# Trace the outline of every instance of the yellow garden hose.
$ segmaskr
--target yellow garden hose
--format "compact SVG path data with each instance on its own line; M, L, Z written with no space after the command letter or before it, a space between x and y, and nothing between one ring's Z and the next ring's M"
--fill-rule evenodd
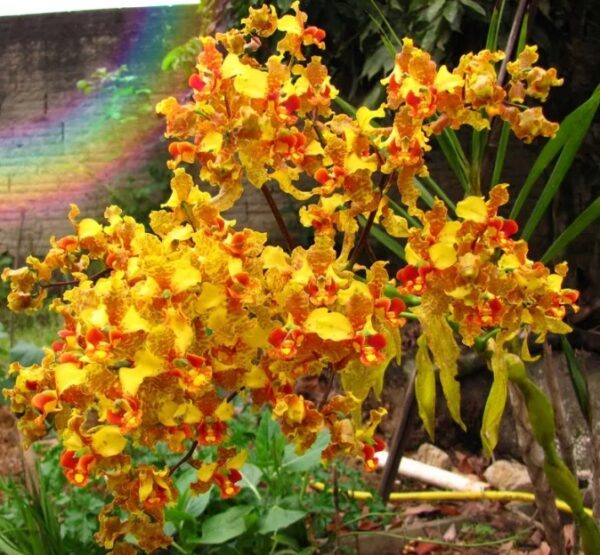
M505 502L514 501L519 501L531 503L535 502L535 496L533 493L518 491L419 491L417 492L395 492L390 494L389 501L394 502L417 501L457 501L480 500L501 501ZM356 500L368 500L373 498L371 492L348 490L343 493ZM564 502L557 499L555 504L559 510L568 513L572 512L569 506ZM310 487L318 491L326 491L326 486L321 482L311 482ZM591 517L593 516L592 510L588 508L584 508L585 512Z

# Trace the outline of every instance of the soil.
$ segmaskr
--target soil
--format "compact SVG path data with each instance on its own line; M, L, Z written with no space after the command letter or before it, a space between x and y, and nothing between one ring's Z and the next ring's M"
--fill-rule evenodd
M0 477L17 475L22 472L22 461L21 450L19 446L19 436L14 418L8 410L6 406L0 406Z

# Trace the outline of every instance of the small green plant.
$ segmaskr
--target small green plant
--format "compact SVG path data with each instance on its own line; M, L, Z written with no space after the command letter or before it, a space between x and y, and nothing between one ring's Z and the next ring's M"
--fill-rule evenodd
M21 484L13 480L0 479L0 552L6 555L67 555L67 551L60 533L60 526L55 507L47 494L45 481L40 481L38 491L31 491Z

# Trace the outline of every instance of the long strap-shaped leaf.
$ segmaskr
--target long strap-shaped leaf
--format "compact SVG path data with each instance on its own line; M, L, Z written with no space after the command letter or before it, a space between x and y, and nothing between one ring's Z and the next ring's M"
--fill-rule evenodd
M405 218L409 223L412 227L421 228L422 224L415 218L409 214L406 209L405 209L394 201L388 196L387 199L388 204L396 214L401 216Z
M598 198L589 206L571 223L551 245L541 258L542 262L547 263L557 256L575 239L588 227L596 220L600 217L600 198Z
M490 20L486 42L486 50L494 51L498 48L498 43L500 23L502 19L505 6L507 0L502 0L498 6L498 3L494 6Z
M529 239L562 182L573 161L600 104L600 84L590 98L566 117L562 123L555 137L545 145L535 162L516 200L510 215L511 219L516 219L524 205L538 179L555 158L560 154L552 173L546 184L538 202L523 230L522 238Z
M449 165L465 192L469 192L469 165L463 150L454 131L447 128L439 135L434 135Z
M561 336L561 345L566 358L568 371L579 406L582 413L587 422L591 422L589 407L589 394L588 383L576 357L572 346L569 341L565 336Z
M376 225L374 225L370 228L369 232L371 236L402 260L405 260L405 255L403 247L394 239ZM359 220L362 226L366 225L366 218L359 216Z
M509 379L518 387L524 398L533 434L536 440L543 449L545 457L544 472L552 489L556 495L570 506L575 520L579 525L583 548L586 555L597 555L600 551L600 531L593 518L584 511L583 499L576 479L559 456L555 446L555 429L552 405L540 388L527 376L523 362L513 356L512 363L509 368Z
M429 176L422 177L417 178L422 184L426 186L445 203L450 212L455 213L456 209L455 205L438 183Z

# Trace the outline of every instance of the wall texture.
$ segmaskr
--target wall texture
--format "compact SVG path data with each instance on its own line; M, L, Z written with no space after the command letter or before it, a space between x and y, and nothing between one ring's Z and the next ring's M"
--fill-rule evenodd
M0 18L0 128L0 253L7 250L21 260L30 252L41 253L47 248L49 236L68 233L71 229L66 217L70 202L78 203L84 215L100 217L114 187L140 187L151 178L150 173L164 167L166 140L162 137L163 121L153 114L153 105L162 97L185 90L181 76L163 73L159 67L164 54L196 33L200 22L194 7L181 7L117 10ZM151 93L119 96L104 88L87 96L76 88L77 81L86 78L99 68L115 69L126 63L130 74L138 77L131 82L135 90L150 89ZM251 191L230 216L264 229L273 227L272 218L260 192Z

